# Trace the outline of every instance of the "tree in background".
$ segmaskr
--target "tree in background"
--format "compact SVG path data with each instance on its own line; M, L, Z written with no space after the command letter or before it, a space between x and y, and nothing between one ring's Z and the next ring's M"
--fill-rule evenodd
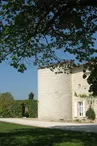
M0 100L5 100L9 101L14 100L14 98L10 92L7 92L0 94Z
M41 66L46 65L53 63L64 61L66 56L65 55L66 51L67 53L75 55L75 63L77 59L80 62L88 62L85 67L84 72L84 77L86 77L86 69L89 69L91 72L89 77L87 81L90 85L90 91L95 95L97 94L96 86L97 88L97 48L94 46L95 42L95 38L94 36L97 31L97 0L39 0L14 0L6 1L7 2L2 3L2 13L1 11L2 20L0 38L0 62L6 60L10 60L10 65L14 67L19 71L22 72L27 69L27 61L30 60L35 65ZM63 54L62 57L58 55L57 50Z
M0 94L0 116L4 116L8 117L10 114L10 112L9 112L13 103L14 99L14 98L11 93L8 92Z
M32 91L29 95L29 99L34 99L34 93Z

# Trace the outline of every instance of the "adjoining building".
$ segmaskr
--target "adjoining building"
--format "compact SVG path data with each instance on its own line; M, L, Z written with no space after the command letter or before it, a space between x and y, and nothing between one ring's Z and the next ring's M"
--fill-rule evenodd
M90 99L88 90L89 88L89 84L88 84L86 79L83 79L83 65L81 65L78 67L70 67L70 64L66 66L65 67L65 71L67 72L64 72L64 67L61 67L65 65L66 65L64 61L61 66L57 66L52 72L51 67L43 67L38 69L38 118L41 120L60 121L59 120L69 121L77 119L84 119L86 116L86 112L88 109L91 103L92 103L92 106L97 116L97 98L91 98ZM87 71L87 76L89 73L89 71Z

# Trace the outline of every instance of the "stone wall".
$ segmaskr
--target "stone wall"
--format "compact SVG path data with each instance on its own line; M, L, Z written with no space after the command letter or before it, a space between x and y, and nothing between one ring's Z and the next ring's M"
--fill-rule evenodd
M71 81L71 74L67 74L63 73L55 74L55 72L50 70L49 68L44 68L46 69L39 69L38 72L38 105L38 117L39 119L48 120L56 121L57 120L71 120L72 118L72 98Z
M89 84L88 84L86 79L83 79L83 66L79 66L81 67L76 67L72 69L72 73L70 74L63 73L55 74L55 71L59 70L57 69L54 71L52 71L48 68L39 69L38 72L38 118L41 120L52 120L50 121L64 120L68 121L69 120L81 119L85 118L85 114L90 104L90 99L86 97L80 97L84 95L88 96L89 94L88 90L89 88ZM83 112L84 110L83 116L79 116L78 114L78 110L77 106L78 102L83 102ZM96 113L96 118L97 116L97 98L93 100L93 104L92 105ZM87 75L89 75L89 73L87 70Z
M85 117L86 112L88 109L90 105L90 98L84 96L89 96L90 93L88 92L89 88L89 84L88 84L86 79L83 78L83 66L79 66L81 67L77 67L73 68L72 73L72 119L77 119L75 118L81 119ZM84 104L84 115L81 117L77 115L77 116L76 118L75 113L76 111L74 110L79 110L75 107L76 105L75 103L81 102L81 100ZM92 106L95 111L97 114L97 99L95 99L97 98L93 99L93 102ZM87 71L87 75L89 75L89 71ZM97 115L96 113L96 117L97 117Z

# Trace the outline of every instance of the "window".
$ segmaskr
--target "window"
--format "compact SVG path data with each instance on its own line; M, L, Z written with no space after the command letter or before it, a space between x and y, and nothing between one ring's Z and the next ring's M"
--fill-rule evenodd
M77 101L79 102L76 101L74 105L74 116L75 118L80 117L85 117L85 101Z
M78 106L79 116L83 116L83 102L78 102Z

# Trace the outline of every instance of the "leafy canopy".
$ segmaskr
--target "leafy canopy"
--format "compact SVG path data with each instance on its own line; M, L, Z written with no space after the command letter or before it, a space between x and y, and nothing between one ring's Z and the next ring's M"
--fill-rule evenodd
M10 64L15 67L18 71L23 72L27 67L27 61L30 59L33 64L39 66L43 65L47 65L51 63L59 62L65 59L65 52L75 55L75 61L76 59L81 62L85 61L90 62L86 65L90 70L90 65L92 72L88 81L91 85L97 85L97 75L95 75L95 79L91 79L93 72L97 71L97 48L94 47L95 40L94 35L97 31L97 0L47 0L13 0L5 1L7 2L2 2L2 12L1 10L2 21L0 37L0 63L4 60L9 60ZM56 50L60 50L63 54L62 55L63 59L58 57L56 54ZM91 86L92 90L95 88Z
M6 92L4 93L0 93L0 100L4 100L2 101L6 100L9 101L14 100L14 98L10 92Z

